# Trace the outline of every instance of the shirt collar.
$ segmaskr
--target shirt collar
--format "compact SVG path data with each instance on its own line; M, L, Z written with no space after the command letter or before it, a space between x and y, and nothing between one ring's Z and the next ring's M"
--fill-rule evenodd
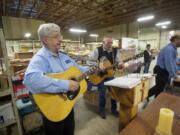
M44 45L43 48L48 55L50 56L57 57L61 54L59 50L58 54L51 52L48 48L47 49Z
M172 43L168 44L171 45L176 51L177 49L177 47Z

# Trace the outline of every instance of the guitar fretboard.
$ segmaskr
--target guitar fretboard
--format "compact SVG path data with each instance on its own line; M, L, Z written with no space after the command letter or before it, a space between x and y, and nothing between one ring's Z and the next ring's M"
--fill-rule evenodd
M124 63L129 61L135 59L139 58L143 56L143 53L139 53L141 54L138 54L130 58L123 60ZM105 70L109 70L114 68L118 66L118 63L116 63L112 65L105 68Z

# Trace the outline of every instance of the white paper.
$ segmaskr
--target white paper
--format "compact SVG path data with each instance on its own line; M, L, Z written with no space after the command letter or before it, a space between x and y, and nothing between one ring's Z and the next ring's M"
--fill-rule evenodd
M132 78L150 78L154 76L150 73L139 74L137 73L131 73L133 74L128 74L127 77Z
M141 83L141 79L139 78L129 78L125 76L123 77L118 77L110 81L105 82L104 84L108 86L113 86L117 87L122 88L130 89L136 86Z

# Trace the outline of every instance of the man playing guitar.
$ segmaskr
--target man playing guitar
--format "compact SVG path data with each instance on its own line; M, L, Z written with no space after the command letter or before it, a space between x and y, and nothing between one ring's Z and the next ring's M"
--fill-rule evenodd
M101 70L105 69L104 64L100 62L101 60L101 59L105 57L109 60L111 64L118 63L118 68L123 68L124 66L124 65L120 60L120 56L119 52L117 48L113 48L112 46L113 40L111 36L105 36L103 39L103 45L99 47L96 48L90 55L90 60L96 61L100 61L99 67ZM110 78L105 78L102 82L98 84L99 96L99 114L104 120L106 117L105 109L106 101L106 89L107 89L105 85L104 86L104 82L110 80L114 78L112 77L108 77ZM116 111L117 107L116 102L114 99L111 99L111 111L113 115L118 116L119 114L117 110Z

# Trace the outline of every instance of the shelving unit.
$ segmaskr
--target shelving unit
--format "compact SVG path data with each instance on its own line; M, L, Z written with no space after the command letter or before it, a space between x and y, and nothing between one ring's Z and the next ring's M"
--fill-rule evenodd
M6 103L7 102L12 103L12 110L14 110L10 113L13 113L14 117L14 118L8 120L0 123L0 129L7 128L5 129L10 128L11 128L12 125L16 125L18 130L18 135L22 135L22 131L21 126L17 109L15 101L16 100L15 97L12 86L11 77L10 66L8 58L7 53L6 45L4 36L3 31L4 30L0 29L0 52L2 52L1 59L4 63L2 65L4 64L5 65L5 69L2 70L0 74L1 78L0 79L4 79L6 78L8 82L8 86L7 90L6 88L1 88L0 91L0 100ZM2 107L2 103L0 106L1 107Z
M1 90L0 94L0 98L6 96L11 95L11 90L9 89L4 89L6 90Z

